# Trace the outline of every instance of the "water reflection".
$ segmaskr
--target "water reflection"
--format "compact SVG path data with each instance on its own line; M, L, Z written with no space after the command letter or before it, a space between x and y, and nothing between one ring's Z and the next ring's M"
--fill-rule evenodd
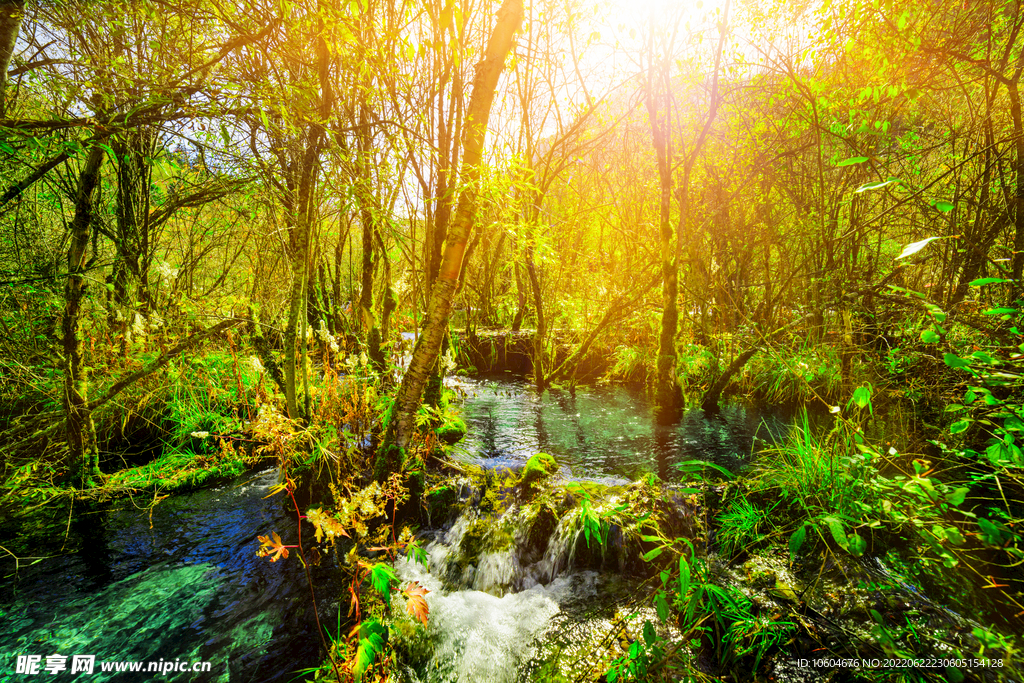
M456 378L452 384L465 393L462 413L470 432L461 445L462 456L490 467L515 467L523 464L533 453L544 451L556 456L575 478L630 479L650 471L665 479L675 479L675 464L692 459L708 460L732 470L741 469L750 455L756 438L771 442L784 435L792 419L792 413L741 402L725 402L718 413L707 415L698 406L687 410L678 426L655 426L650 402L641 390L622 386L577 387L575 391L552 389L539 394L527 382L508 376L492 378Z

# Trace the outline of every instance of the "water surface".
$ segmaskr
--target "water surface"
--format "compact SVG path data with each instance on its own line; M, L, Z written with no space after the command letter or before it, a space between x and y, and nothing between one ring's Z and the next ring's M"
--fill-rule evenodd
M127 501L109 509L69 511L66 541L59 528L48 541L37 538L33 553L55 555L14 574L13 561L0 564L5 577L0 595L0 681L33 679L15 674L17 655L49 655L57 653L67 657L68 670L57 674L62 679L82 676L83 680L254 681L290 681L296 669L318 665L318 645L305 577L296 559L273 563L256 557L257 537L277 530L286 543L294 543L295 523L279 496L264 500L277 475L269 470L217 488L172 497L159 503L150 515ZM70 674L72 655L94 655L97 661L167 661L210 662L210 672L154 674L101 673L97 663L94 675Z
M517 467L538 451L552 454L567 468L566 475L579 479L633 479L650 471L669 481L678 477L675 465L686 460L706 460L734 471L742 469L751 454L756 439L772 442L784 435L792 421L792 412L762 407L739 401L723 402L718 414L707 414L698 407L688 408L679 424L671 427L655 426L651 403L641 389L617 385L578 387L573 391L553 388L539 393L523 379L504 376L489 378L457 378L450 384L465 395L462 408L469 432L460 446L461 456L489 467Z

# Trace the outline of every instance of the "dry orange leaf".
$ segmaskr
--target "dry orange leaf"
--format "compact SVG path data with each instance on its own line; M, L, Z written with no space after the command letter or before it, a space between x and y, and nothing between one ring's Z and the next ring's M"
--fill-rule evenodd
M429 590L419 585L419 582L413 582L403 591L408 598L406 608L408 613L419 620L426 626L429 610L425 597Z

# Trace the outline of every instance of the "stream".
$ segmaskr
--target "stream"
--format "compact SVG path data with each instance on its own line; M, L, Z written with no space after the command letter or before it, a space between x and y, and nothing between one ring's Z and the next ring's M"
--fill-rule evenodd
M66 545L61 534L35 551L53 556L15 573L11 561L0 565L5 576L0 602L0 681L34 680L17 672L17 655L41 655L40 674L48 680L47 656L57 653L68 658L58 680L82 676L82 680L288 681L295 670L318 665L320 647L312 621L307 584L299 563L290 560L273 564L256 556L257 536L275 530L294 533L294 517L287 516L278 498L263 500L278 477L273 469L214 488L176 496L163 501L150 512L127 506L63 512L69 520ZM145 662L156 662L161 671L165 662L209 663L209 672L131 673L101 672L101 662ZM74 655L94 655L94 675L71 674ZM140 508L151 501L139 500Z
M294 543L294 520L278 497L264 500L278 476L272 469L215 488L167 498L149 512L146 501L63 511L65 531L40 542L32 529L4 529L0 545L7 545L18 532L37 538L33 551L50 557L16 570L9 558L0 563L5 578L0 593L0 681L36 680L17 673L18 655L38 655L40 673L48 678L47 657L57 652L68 660L59 680L70 678L73 655L94 655L95 672L82 680L253 681L305 680L294 672L319 665L320 651L307 584L299 563L293 559L272 563L256 556L257 537L278 530L286 544ZM643 597L614 561L575 567L576 532L553 520L539 543L510 520L514 533L508 549L467 556L466 539L477 519L473 508L437 521L420 533L428 555L427 567L400 559L395 569L402 581L416 581L429 590L429 654L401 672L408 683L525 682L561 657L569 666L562 673L584 673L595 665L584 648L609 627L629 596ZM716 416L691 408L677 428L654 428L651 407L642 393L619 385L536 392L520 379L496 377L453 380L470 433L456 448L456 457L494 471L521 467L530 456L543 450L557 458L561 480L588 481L626 491L631 481L651 471L667 481L679 480L677 463L704 459L734 471L742 469L758 440L770 442L784 435L794 416L737 402L725 403ZM328 627L347 606L343 586L330 586L324 569L314 573L321 616ZM101 662L156 662L165 674L101 672ZM193 672L166 668L171 663L209 663L209 670ZM458 494L465 500L480 494L467 487ZM646 608L635 602L631 608L642 617Z

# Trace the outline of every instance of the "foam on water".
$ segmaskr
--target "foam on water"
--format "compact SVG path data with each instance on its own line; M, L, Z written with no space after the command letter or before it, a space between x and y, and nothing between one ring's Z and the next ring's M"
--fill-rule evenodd
M527 590L498 597L482 591L469 589L445 592L439 579L418 564L401 559L396 565L396 572L403 581L417 581L430 591L426 597L430 612L428 630L433 642L432 658L425 678L420 683L468 683L474 681L487 681L491 683L513 683L519 668L532 658L537 648L537 640L547 629L552 618L559 613L559 603L573 597L577 598L595 593L596 574L592 572L558 578L546 586L537 585Z

